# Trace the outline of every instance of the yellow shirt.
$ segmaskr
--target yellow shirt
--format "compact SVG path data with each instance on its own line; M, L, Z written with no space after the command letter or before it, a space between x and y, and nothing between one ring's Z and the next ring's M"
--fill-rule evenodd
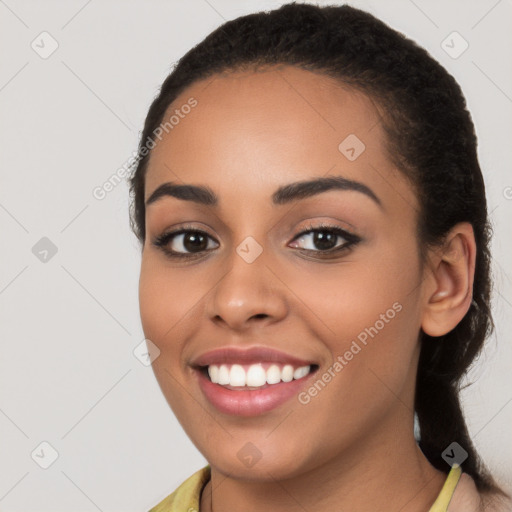
M186 480L172 493L150 510L149 512L199 512L199 503L201 491L210 478L210 466L207 465L195 473ZM461 467L454 463L438 496L428 512L448 512L448 506L452 498L462 473Z

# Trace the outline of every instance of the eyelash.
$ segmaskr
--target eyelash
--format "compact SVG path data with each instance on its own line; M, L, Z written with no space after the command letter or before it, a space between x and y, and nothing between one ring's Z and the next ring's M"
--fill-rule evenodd
M340 246L336 246L330 249L324 250L298 249L299 251L309 253L315 253L319 255L319 258L333 258L339 254L348 250L361 241L361 238L354 234L346 231L337 226L322 223L317 225L310 224L302 231L295 236L292 241L294 241L307 234L318 232L325 232L336 235L344 239L345 243ZM184 225L179 228L169 232L165 232L155 238L152 244L160 249L171 259L195 259L202 256L207 252L214 250L212 249L206 250L196 253L182 253L170 250L166 247L173 238L179 235L184 234L195 233L205 235L209 238L214 239L208 233L189 225Z

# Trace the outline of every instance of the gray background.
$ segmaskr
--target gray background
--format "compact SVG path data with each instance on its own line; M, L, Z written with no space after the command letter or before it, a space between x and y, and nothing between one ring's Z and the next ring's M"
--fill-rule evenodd
M174 61L225 20L258 10L277 7L281 1L190 0L186 1L0 1L0 104L1 108L0 265L0 511L146 511L206 462L183 432L164 399L152 372L132 353L144 338L140 325L137 297L139 261L138 245L128 226L128 196L126 183L119 184L101 201L92 192L125 164L135 150L149 104ZM374 14L426 47L460 82L475 120L495 237L493 244L495 287L494 311L497 328L470 377L476 382L462 394L474 442L499 481L512 492L512 352L510 340L512 309L511 265L512 163L512 4L511 0L447 1L406 0L380 1L350 1ZM441 44L455 30L470 44L457 59L447 54ZM447 39L453 53L461 51L463 40ZM59 456L46 470L39 466L52 462L52 448L40 444L47 441ZM49 56L53 44L59 47Z

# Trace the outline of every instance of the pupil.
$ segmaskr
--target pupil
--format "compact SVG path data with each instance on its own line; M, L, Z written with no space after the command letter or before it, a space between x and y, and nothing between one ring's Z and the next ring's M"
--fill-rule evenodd
M190 233L185 235L183 244L187 251L193 252L194 249L199 250L205 250L207 245L207 241L206 237L199 233Z
M314 236L314 243L319 249L323 249L327 250L333 248L335 245L337 235L333 233L323 232L317 232Z

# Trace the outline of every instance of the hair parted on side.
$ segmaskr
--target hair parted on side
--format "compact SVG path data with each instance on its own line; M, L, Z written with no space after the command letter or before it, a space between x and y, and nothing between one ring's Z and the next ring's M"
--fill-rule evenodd
M415 406L421 434L419 446L432 465L447 473L451 467L442 459L442 452L455 440L469 454L461 469L472 476L480 492L508 496L497 484L481 460L470 438L461 407L459 395L462 378L483 347L484 341L494 328L490 310L491 288L489 244L491 233L487 212L484 182L477 156L477 143L473 123L460 87L454 78L422 48L369 13L347 5L320 6L291 2L274 10L246 15L225 23L185 54L173 68L150 107L139 143L139 156L130 179L131 207L130 220L133 231L141 242L145 241L144 181L151 153L143 150L147 140L162 121L170 104L191 84L219 73L278 65L290 65L332 77L341 84L365 93L383 111L382 126L386 135L389 158L414 186L420 203L418 231L419 248L422 258L427 247L435 247L455 224L468 221L473 227L477 249L472 305L460 323L448 334L433 338L420 331L421 348L415 395Z

